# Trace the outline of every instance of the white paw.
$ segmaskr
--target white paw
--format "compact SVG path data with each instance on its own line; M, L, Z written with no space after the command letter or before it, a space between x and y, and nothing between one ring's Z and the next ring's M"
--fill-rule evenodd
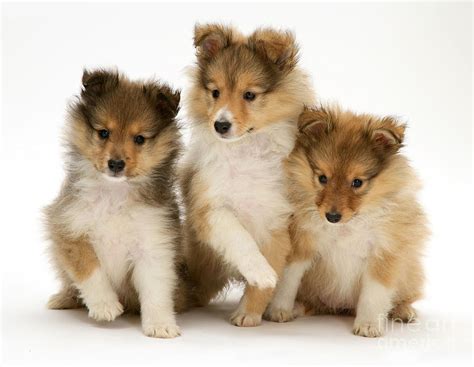
M243 327L253 327L258 326L260 325L262 320L262 316L258 314L256 314L250 313L252 314L242 312L238 310L237 311L233 313L230 319L231 324L236 326Z
M293 309L289 309L275 308L270 307L265 314L265 319L275 322L282 323L294 320L296 317L296 315Z
M174 338L181 335L180 329L175 323L171 323L165 324L166 323L149 324L147 323L142 326L144 334L147 336L157 338Z
M360 321L356 319L354 323L353 329L353 333L358 336L369 337L373 338L382 336L384 333L382 322L378 320L372 321Z
M121 303L117 300L108 300L106 301L96 302L91 304L87 304L88 309L89 311L88 315L92 318L97 321L108 321L108 322L112 321L117 317L123 313L123 307Z
M269 288L273 288L277 285L278 277L276 273L263 256L262 255L262 260L256 259L246 262L244 266L239 269L241 273L247 281L249 285L257 287L261 289Z

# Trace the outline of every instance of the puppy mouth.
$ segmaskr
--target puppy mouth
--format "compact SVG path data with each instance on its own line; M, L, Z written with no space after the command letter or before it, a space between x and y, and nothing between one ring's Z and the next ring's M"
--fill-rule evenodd
M122 172L113 172L109 170L108 172L104 173L102 173L102 175L107 181L114 182L123 182L127 180L128 179L126 175Z
M230 143L235 142L241 140L249 135L255 130L254 127L248 128L245 132L238 136L234 136L226 134L220 134L214 131L214 134L218 140L228 143Z

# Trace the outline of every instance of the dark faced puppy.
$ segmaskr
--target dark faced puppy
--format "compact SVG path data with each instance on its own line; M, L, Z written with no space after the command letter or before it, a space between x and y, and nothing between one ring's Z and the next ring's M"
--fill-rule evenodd
M47 228L51 243L51 255L62 282L62 290L51 298L48 307L53 308L70 308L85 305L89 311L89 316L99 321L112 321L125 310L141 312L144 334L156 337L173 337L179 334L173 310L175 297L177 309L182 308L180 292L175 292L178 280L176 269L180 246L180 227L178 210L173 187L175 178L174 167L181 146L179 132L175 119L179 102L179 93L161 83L132 81L115 71L97 70L93 72L85 71L82 79L83 85L80 97L69 107L69 117L65 136L68 153L66 159L67 176L58 198L45 211Z
M420 297L423 283L423 269L421 263L421 253L428 233L425 216L416 198L419 187L418 179L404 156L399 153L404 138L405 126L392 117L379 117L367 114L358 114L335 107L320 107L305 110L300 117L297 143L288 161L287 168L290 184L290 196L294 209L290 230L294 250L290 257L284 278L280 282L271 306L271 318L276 321L288 321L294 317L293 306L300 280L297 300L307 306L307 311L315 313L351 313L356 315L353 331L356 335L375 337L384 334L388 316L403 321L412 321L416 314L411 304Z

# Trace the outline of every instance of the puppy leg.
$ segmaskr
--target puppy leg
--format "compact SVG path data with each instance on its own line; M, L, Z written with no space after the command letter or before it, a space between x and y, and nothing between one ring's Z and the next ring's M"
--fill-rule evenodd
M71 285L63 285L61 291L51 296L48 302L47 307L50 309L73 309L80 308L84 306L80 298L79 292L76 288Z
M224 259L228 263L236 267L240 273L250 285L263 289L275 287L277 280L277 275L274 270L260 250L257 244L251 235L242 225L234 214L230 211L224 208L212 210L209 214L209 245L215 249Z
M268 320L276 322L285 322L293 320L297 315L294 309L295 300L301 280L305 272L311 265L311 260L304 260L302 261L296 261L288 265L287 266L284 271L280 281L279 281L272 300L265 313L264 317Z
M180 330L176 323L176 318L174 312L174 292L177 282L177 275L175 270L173 244L161 244L150 251L145 251L145 254L135 262L132 278L135 287L138 293L140 301L141 319L144 334L151 337L166 338L172 338L180 335Z
M86 237L73 240L67 239L56 239L53 250L53 254L60 268L64 270L78 290L80 295L89 311L89 317L99 321L112 321L118 316L123 313L123 308L104 271L101 269L99 261L92 246ZM58 303L57 299L51 301L53 306Z
M262 315L267 307L274 293L274 288L263 289L247 284L244 294L237 309L233 314L230 321L233 325L247 327L256 326L260 325L262 319ZM262 247L262 253L278 275L282 274L286 263L286 259L290 250L291 243L290 242L288 231L285 229L274 233L270 243Z
M388 287L375 278L369 273L363 275L362 286L356 311L356 316L353 328L354 335L369 337L378 337L384 334L388 313L392 307L392 299L394 292L390 287Z
M397 304L390 312L389 316L392 320L401 322L410 323L416 321L416 319L417 315L415 310L412 306L411 303L406 302L402 302L402 303Z
M264 315L266 319L277 322L284 322L289 321L297 317L301 310L301 307L295 308L295 299L304 273L310 268L314 254L313 245L313 236L307 231L297 225L297 217L293 217L289 226L289 232L292 248L287 265L280 280L279 281L272 300Z

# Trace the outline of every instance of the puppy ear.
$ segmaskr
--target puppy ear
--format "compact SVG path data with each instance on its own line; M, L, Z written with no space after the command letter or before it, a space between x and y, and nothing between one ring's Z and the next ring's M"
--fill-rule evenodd
M376 149L380 151L385 153L394 154L403 146L403 142L405 133L406 125L397 121L397 119L393 117L386 117L374 123L371 127L370 136L373 143Z
M203 24L205 25L196 24L194 31L194 45L197 51L197 58L211 59L221 50L229 46L232 42L234 35L234 30L230 27L217 24Z
M305 108L299 117L298 124L298 128L301 133L311 138L320 138L324 134L329 132L332 126L331 121L331 117L329 113L323 108L311 108L305 107Z
M152 82L153 83L148 83L143 86L143 91L146 96L150 99L160 115L162 117L166 119L174 119L179 111L180 91L176 90L176 91L166 85Z
M259 54L277 66L278 69L282 71L290 71L295 67L298 61L298 46L296 43L293 33L289 31L278 31L268 28L256 30L249 38L249 45L255 49Z
M119 82L119 76L118 72L112 72L104 70L98 69L100 70L90 71L84 69L82 79L82 84L83 88L81 94L84 97L98 97L115 88L116 88Z

